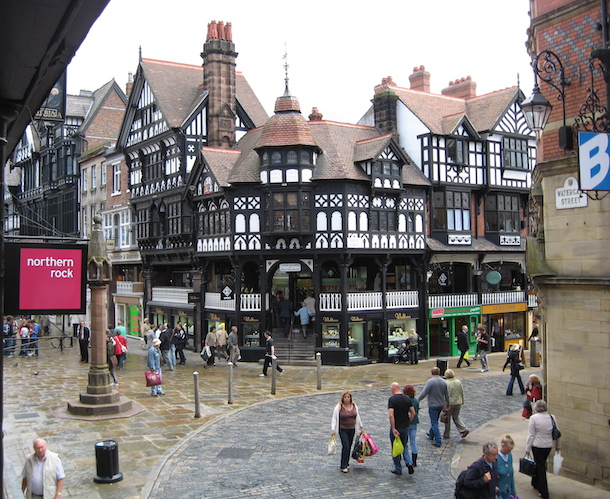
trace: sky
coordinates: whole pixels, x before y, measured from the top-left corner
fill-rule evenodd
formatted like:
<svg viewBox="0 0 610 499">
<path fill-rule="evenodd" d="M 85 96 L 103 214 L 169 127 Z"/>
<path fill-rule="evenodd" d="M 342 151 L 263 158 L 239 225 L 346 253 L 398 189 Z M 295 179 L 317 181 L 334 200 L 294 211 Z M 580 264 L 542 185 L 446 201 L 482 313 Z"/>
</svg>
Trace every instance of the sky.
<svg viewBox="0 0 610 499">
<path fill-rule="evenodd" d="M 303 115 L 308 116 L 313 107 L 318 107 L 325 120 L 356 123 L 370 107 L 375 85 L 384 77 L 391 76 L 397 85 L 408 88 L 413 68 L 423 65 L 431 75 L 431 92 L 438 93 L 452 81 L 468 76 L 477 84 L 477 96 L 515 85 L 519 82 L 525 96 L 531 95 L 533 76 L 525 45 L 529 23 L 529 0 L 391 0 L 383 2 L 332 0 L 284 1 L 270 0 L 238 0 L 209 2 L 204 0 L 111 0 L 93 27 L 68 67 L 68 93 L 78 94 L 81 89 L 95 90 L 114 78 L 124 90 L 129 72 L 136 73 L 140 47 L 144 58 L 199 65 L 208 23 L 214 20 L 232 23 L 233 39 L 238 53 L 237 70 L 243 73 L 266 110 L 272 115 L 276 98 L 284 93 L 285 63 L 287 59 L 290 93 L 298 98 Z"/>
</svg>

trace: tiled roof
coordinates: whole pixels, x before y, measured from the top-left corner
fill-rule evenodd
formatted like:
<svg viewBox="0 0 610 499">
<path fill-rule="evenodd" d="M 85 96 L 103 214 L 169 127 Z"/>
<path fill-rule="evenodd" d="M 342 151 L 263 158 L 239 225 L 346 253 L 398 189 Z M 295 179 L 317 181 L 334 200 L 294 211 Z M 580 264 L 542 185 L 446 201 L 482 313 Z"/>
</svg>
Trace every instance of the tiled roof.
<svg viewBox="0 0 610 499">
<path fill-rule="evenodd" d="M 229 184 L 228 178 L 235 162 L 239 159 L 240 153 L 239 151 L 231 149 L 224 149 L 218 148 L 202 147 L 201 151 L 215 178 L 219 185 L 226 188 Z"/>
<path fill-rule="evenodd" d="M 80 128 L 80 130 L 87 130 L 88 127 L 91 121 L 95 116 L 98 110 L 103 104 L 106 98 L 113 88 L 115 88 L 118 94 L 123 101 L 127 104 L 127 98 L 124 93 L 116 83 L 114 78 L 101 87 L 93 92 L 93 103 L 83 123 Z"/>
<path fill-rule="evenodd" d="M 157 103 L 170 127 L 175 128 L 180 127 L 191 113 L 196 105 L 201 102 L 207 91 L 203 90 L 203 67 L 171 62 L 148 59 L 142 59 L 141 64 L 146 79 L 155 97 Z M 268 116 L 242 73 L 236 71 L 236 95 L 238 101 L 257 126 L 261 125 L 267 120 Z"/>
<path fill-rule="evenodd" d="M 255 149 L 260 137 L 262 130 L 261 128 L 257 128 L 250 131 L 242 137 L 236 146 L 236 150 L 241 153 L 234 163 L 228 178 L 228 183 L 256 183 L 260 182 L 260 161 L 259 156 Z"/>
<path fill-rule="evenodd" d="M 385 148 L 390 142 L 393 135 L 389 133 L 384 135 L 363 140 L 356 142 L 354 149 L 354 161 L 359 162 L 371 160 L 377 157 Z"/>
<path fill-rule="evenodd" d="M 69 93 L 66 97 L 66 116 L 72 117 L 76 117 L 85 118 L 87 114 L 91 108 L 94 99 L 92 95 L 69 95 Z"/>
<path fill-rule="evenodd" d="M 440 135 L 451 134 L 464 115 L 468 118 L 477 132 L 482 132 L 492 129 L 511 103 L 516 97 L 519 91 L 518 87 L 511 87 L 469 99 L 468 100 L 387 85 L 386 88 L 394 93 L 422 122 L 431 132 Z"/>
<path fill-rule="evenodd" d="M 309 124 L 304 116 L 297 112 L 283 112 L 278 113 L 271 117 L 263 127 L 257 147 L 267 147 L 274 146 L 278 147 L 292 145 L 298 145 L 315 146 L 316 144 L 312 135 Z"/>
</svg>

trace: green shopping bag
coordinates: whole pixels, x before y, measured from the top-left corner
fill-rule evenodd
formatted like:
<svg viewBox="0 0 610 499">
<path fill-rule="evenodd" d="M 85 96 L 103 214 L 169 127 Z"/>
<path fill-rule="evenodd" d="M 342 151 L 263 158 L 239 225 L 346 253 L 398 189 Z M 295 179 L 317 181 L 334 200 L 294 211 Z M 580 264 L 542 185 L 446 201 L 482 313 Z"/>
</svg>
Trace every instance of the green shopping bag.
<svg viewBox="0 0 610 499">
<path fill-rule="evenodd" d="M 403 454 L 404 450 L 404 447 L 402 442 L 400 438 L 395 438 L 392 445 L 392 457 L 397 457 Z"/>
</svg>

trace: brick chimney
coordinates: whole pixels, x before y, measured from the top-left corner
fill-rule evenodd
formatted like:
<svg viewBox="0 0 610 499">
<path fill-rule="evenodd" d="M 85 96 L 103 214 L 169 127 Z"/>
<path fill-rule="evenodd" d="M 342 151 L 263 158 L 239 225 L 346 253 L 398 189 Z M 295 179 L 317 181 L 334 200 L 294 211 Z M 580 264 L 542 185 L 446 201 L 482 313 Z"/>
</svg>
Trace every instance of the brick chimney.
<svg viewBox="0 0 610 499">
<path fill-rule="evenodd" d="M 426 71 L 424 66 L 422 64 L 419 68 L 415 67 L 413 69 L 413 73 L 409 76 L 410 84 L 410 89 L 430 93 L 430 73 Z"/>
<path fill-rule="evenodd" d="M 128 75 L 128 80 L 126 84 L 126 88 L 125 93 L 126 91 L 126 96 L 129 97 L 132 91 L 134 82 L 133 81 L 133 73 L 129 72 Z"/>
<path fill-rule="evenodd" d="M 323 117 L 322 113 L 320 113 L 317 107 L 313 107 L 312 109 L 312 113 L 309 116 L 309 120 L 312 121 L 322 121 Z"/>
<path fill-rule="evenodd" d="M 380 129 L 382 133 L 397 133 L 397 107 L 396 102 L 398 98 L 392 88 L 396 86 L 391 76 L 382 79 L 381 85 L 375 86 L 375 94 L 373 102 L 375 126 Z"/>
<path fill-rule="evenodd" d="M 467 76 L 449 83 L 449 86 L 441 91 L 442 95 L 459 98 L 466 99 L 470 99 L 476 97 L 476 83 L 472 81 L 471 76 Z"/>
<path fill-rule="evenodd" d="M 212 21 L 208 26 L 208 32 L 201 56 L 203 60 L 203 86 L 208 92 L 208 144 L 212 147 L 220 147 L 229 148 L 233 146 L 235 142 L 236 88 L 235 61 L 238 54 L 235 50 L 235 46 L 232 40 L 232 27 L 230 23 Z"/>
</svg>

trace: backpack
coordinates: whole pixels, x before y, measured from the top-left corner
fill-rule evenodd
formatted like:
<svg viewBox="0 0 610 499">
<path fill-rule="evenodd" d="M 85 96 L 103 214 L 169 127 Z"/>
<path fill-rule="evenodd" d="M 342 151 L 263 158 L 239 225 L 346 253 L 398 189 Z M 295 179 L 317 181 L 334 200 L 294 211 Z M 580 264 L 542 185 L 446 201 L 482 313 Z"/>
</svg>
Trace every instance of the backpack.
<svg viewBox="0 0 610 499">
<path fill-rule="evenodd" d="M 455 499 L 478 499 L 478 491 L 475 489 L 469 488 L 464 485 L 464 480 L 469 468 L 461 471 L 458 476 L 455 487 Z"/>
</svg>

